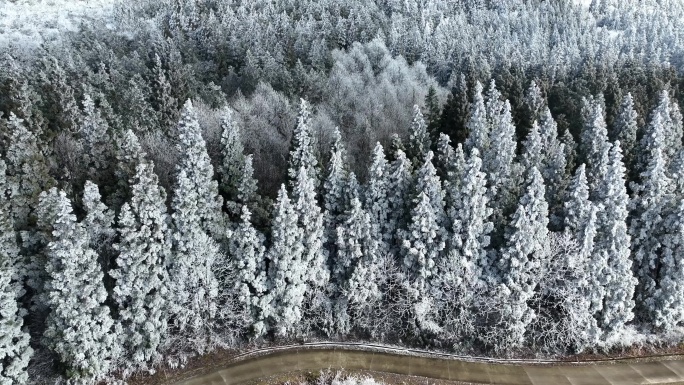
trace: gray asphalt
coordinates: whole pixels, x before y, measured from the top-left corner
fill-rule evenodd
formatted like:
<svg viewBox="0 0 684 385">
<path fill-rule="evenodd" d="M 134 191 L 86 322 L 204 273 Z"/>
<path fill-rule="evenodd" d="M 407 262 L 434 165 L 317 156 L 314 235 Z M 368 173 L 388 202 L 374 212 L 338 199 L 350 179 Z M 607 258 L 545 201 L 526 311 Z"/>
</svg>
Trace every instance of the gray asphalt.
<svg viewBox="0 0 684 385">
<path fill-rule="evenodd" d="M 574 385 L 657 384 L 684 385 L 684 357 L 672 357 L 646 362 L 635 360 L 580 364 L 558 363 L 552 364 L 475 362 L 448 358 L 415 356 L 406 354 L 375 351 L 352 350 L 338 347 L 322 348 L 302 348 L 295 347 L 249 358 L 237 359 L 222 369 L 210 374 L 188 379 L 174 385 L 233 385 L 249 383 L 263 378 L 304 371 L 318 371 L 324 369 L 365 370 L 403 375 L 419 376 L 433 379 L 457 381 L 478 384 L 523 385 Z"/>
</svg>

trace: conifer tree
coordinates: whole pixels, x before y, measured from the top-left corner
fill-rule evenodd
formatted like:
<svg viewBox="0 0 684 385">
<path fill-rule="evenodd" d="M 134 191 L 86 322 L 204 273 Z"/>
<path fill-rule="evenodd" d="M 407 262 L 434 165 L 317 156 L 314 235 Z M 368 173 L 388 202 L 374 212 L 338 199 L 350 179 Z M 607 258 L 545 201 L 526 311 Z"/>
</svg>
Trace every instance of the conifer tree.
<svg viewBox="0 0 684 385">
<path fill-rule="evenodd" d="M 308 175 L 314 182 L 314 186 L 318 187 L 318 174 L 319 176 L 318 161 L 315 152 L 314 140 L 310 119 L 310 107 L 308 102 L 303 99 L 300 100 L 299 114 L 297 119 L 297 123 L 292 136 L 292 146 L 289 157 L 288 175 L 292 188 L 297 180 L 300 168 L 303 167 L 307 170 Z"/>
<path fill-rule="evenodd" d="M 589 190 L 585 172 L 585 167 L 583 163 L 578 169 L 568 189 L 567 198 L 564 204 L 565 212 L 564 235 L 575 241 L 577 247 L 561 263 L 561 278 L 564 274 L 570 283 L 566 285 L 567 294 L 564 300 L 565 305 L 568 309 L 568 317 L 573 330 L 569 332 L 577 351 L 581 351 L 587 348 L 598 344 L 602 335 L 602 331 L 598 324 L 599 309 L 594 305 L 603 300 L 604 292 L 602 288 L 603 280 L 602 271 L 594 267 L 599 259 L 594 254 L 594 246 L 598 227 L 597 213 L 600 209 L 589 200 Z"/>
<path fill-rule="evenodd" d="M 479 286 L 479 281 L 488 282 L 495 280 L 495 270 L 489 257 L 488 250 L 490 241 L 489 235 L 494 225 L 488 220 L 492 212 L 487 195 L 486 176 L 482 171 L 482 162 L 478 150 L 474 149 L 466 164 L 459 187 L 458 192 L 454 193 L 458 198 L 448 210 L 452 225 L 450 251 L 467 260 L 472 267 L 472 281 Z"/>
<path fill-rule="evenodd" d="M 574 334 L 579 337 L 575 342 L 578 349 L 596 345 L 602 335 L 596 317 L 605 293 L 602 289 L 603 279 L 603 271 L 597 267 L 598 263 L 605 262 L 595 256 L 594 247 L 597 231 L 597 217 L 598 207 L 589 200 L 589 188 L 586 176 L 585 165 L 581 164 L 577 170 L 568 188 L 567 198 L 564 204 L 564 231 L 576 241 L 579 247 L 567 262 L 567 267 L 577 273 L 572 276 L 573 286 L 569 289 L 578 295 L 571 297 L 580 303 L 573 304 L 574 317 L 585 321 L 575 326 L 583 329 Z"/>
<path fill-rule="evenodd" d="M 608 160 L 608 152 L 610 148 L 604 114 L 603 108 L 599 102 L 585 100 L 586 119 L 581 134 L 581 140 L 580 145 L 581 155 L 586 165 L 587 178 L 592 191 L 596 191 L 597 187 L 598 181 L 605 172 Z"/>
<path fill-rule="evenodd" d="M 109 161 L 107 152 L 108 146 L 111 141 L 108 131 L 108 125 L 105 119 L 101 115 L 90 96 L 86 94 L 82 102 L 83 106 L 83 110 L 79 124 L 79 135 L 83 148 L 85 157 L 84 161 L 88 171 L 88 178 L 94 179 L 101 176 L 103 172 L 108 166 Z"/>
<path fill-rule="evenodd" d="M 640 174 L 641 183 L 635 189 L 635 196 L 632 203 L 632 218 L 630 228 L 630 234 L 633 240 L 632 249 L 635 265 L 635 271 L 639 282 L 636 294 L 636 303 L 638 314 L 641 319 L 652 322 L 657 310 L 655 300 L 662 260 L 660 256 L 663 239 L 663 221 L 667 216 L 667 210 L 673 197 L 671 192 L 672 182 L 667 175 L 665 160 L 660 148 L 655 148 L 652 153 L 652 157 L 645 171 Z"/>
<path fill-rule="evenodd" d="M 116 165 L 114 174 L 116 181 L 114 188 L 114 193 L 110 194 L 108 202 L 110 208 L 116 212 L 120 209 L 124 202 L 128 201 L 131 195 L 129 181 L 135 176 L 137 165 L 144 159 L 146 155 L 141 146 L 138 138 L 134 132 L 130 129 L 116 135 L 115 152 Z"/>
<path fill-rule="evenodd" d="M 680 200 L 663 221 L 663 229 L 665 233 L 661 238 L 662 246 L 659 263 L 658 286 L 654 293 L 653 298 L 655 311 L 652 316 L 654 329 L 667 333 L 672 331 L 684 324 L 684 270 L 681 256 L 684 251 L 684 201 Z"/>
<path fill-rule="evenodd" d="M 242 206 L 242 212 L 241 219 L 235 231 L 231 232 L 229 239 L 229 252 L 231 263 L 231 268 L 236 272 L 235 291 L 242 306 L 250 316 L 249 326 L 253 328 L 252 332 L 257 336 L 264 334 L 263 317 L 261 306 L 267 289 L 267 275 L 265 259 L 265 251 L 263 235 L 257 232 L 251 224 L 251 213 L 246 206 Z"/>
<path fill-rule="evenodd" d="M 219 283 L 215 274 L 215 268 L 222 258 L 218 245 L 208 234 L 202 224 L 202 216 L 199 208 L 201 199 L 197 186 L 188 176 L 185 169 L 180 169 L 176 181 L 176 189 L 172 198 L 173 240 L 174 250 L 169 269 L 171 316 L 178 335 L 198 342 L 195 348 L 201 351 L 210 334 L 215 327 L 219 292 L 218 294 Z"/>
<path fill-rule="evenodd" d="M 541 134 L 541 129 L 537 121 L 534 121 L 530 130 L 524 142 L 523 143 L 522 166 L 525 170 L 529 170 L 533 168 L 542 169 L 546 160 L 543 145 L 544 145 Z"/>
<path fill-rule="evenodd" d="M 131 192 L 131 200 L 123 205 L 118 218 L 118 241 L 114 247 L 118 252 L 116 268 L 109 273 L 116 281 L 113 292 L 113 298 L 117 308 L 118 320 L 122 330 L 121 343 L 127 357 L 136 365 L 143 366 L 147 363 L 160 359 L 160 347 L 165 338 L 168 324 L 168 275 L 166 267 L 171 261 L 171 233 L 168 225 L 169 219 L 166 207 L 166 193 L 159 185 L 151 163 L 142 162 L 137 165 L 136 175 L 130 180 Z"/>
<path fill-rule="evenodd" d="M 599 182 L 595 203 L 600 207 L 598 218 L 598 228 L 591 265 L 602 277 L 601 294 L 603 298 L 602 303 L 597 303 L 596 307 L 600 310 L 599 325 L 604 331 L 603 339 L 609 344 L 618 342 L 625 328 L 626 324 L 634 318 L 634 302 L 633 298 L 635 287 L 637 282 L 632 273 L 632 261 L 630 257 L 630 238 L 627 227 L 628 210 L 627 206 L 629 201 L 625 184 L 626 172 L 623 161 L 619 142 L 616 141 L 610 148 L 608 165 Z"/>
<path fill-rule="evenodd" d="M 634 169 L 634 161 L 636 156 L 635 152 L 637 143 L 637 133 L 638 129 L 637 122 L 638 115 L 634 108 L 634 102 L 631 93 L 627 93 L 622 102 L 620 108 L 618 115 L 614 122 L 613 131 L 611 137 L 611 141 L 619 140 L 623 149 L 624 157 L 624 162 L 628 170 Z"/>
<path fill-rule="evenodd" d="M 323 185 L 323 196 L 324 226 L 327 245 L 327 249 L 331 260 L 335 258 L 336 253 L 335 246 L 336 229 L 343 221 L 344 214 L 346 207 L 345 199 L 347 178 L 346 152 L 338 129 L 334 130 L 334 142 L 331 151 L 330 159 L 327 165 L 326 176 Z"/>
<path fill-rule="evenodd" d="M 53 187 L 56 183 L 49 173 L 47 162 L 40 148 L 37 137 L 26 128 L 22 120 L 17 118 L 14 114 L 10 113 L 8 125 L 11 135 L 8 149 L 6 154 L 8 182 L 10 190 L 10 200 L 15 229 L 20 231 L 27 230 L 35 221 L 31 214 L 36 207 L 40 193 Z"/>
<path fill-rule="evenodd" d="M 298 225 L 301 230 L 303 252 L 302 257 L 306 272 L 303 276 L 307 283 L 307 301 L 305 301 L 305 317 L 311 320 L 314 316 L 313 312 L 320 311 L 320 309 L 314 309 L 316 305 L 308 300 L 320 295 L 327 285 L 330 277 L 327 252 L 322 245 L 326 242 L 323 225 L 323 214 L 317 202 L 314 181 L 307 172 L 306 168 L 301 167 L 294 189 L 294 208 L 295 214 L 298 218 Z"/>
<path fill-rule="evenodd" d="M 434 310 L 432 303 L 434 299 L 432 287 L 433 281 L 438 274 L 438 266 L 445 244 L 431 198 L 425 192 L 421 192 L 413 201 L 413 207 L 411 211 L 411 220 L 402 243 L 403 265 L 408 277 L 409 295 L 412 303 L 413 321 L 412 326 L 417 334 L 422 331 L 437 332 L 439 328 L 435 321 L 435 315 L 431 314 Z"/>
<path fill-rule="evenodd" d="M 451 144 L 451 140 L 447 135 L 440 133 L 437 143 L 435 164 L 439 177 L 443 181 L 445 188 L 450 183 L 449 174 L 454 172 L 455 154 L 454 148 Z"/>
<path fill-rule="evenodd" d="M 398 150 L 396 154 L 396 159 L 392 162 L 390 166 L 388 194 L 389 206 L 388 227 L 387 231 L 394 236 L 391 249 L 392 252 L 397 252 L 397 249 L 401 243 L 401 238 L 398 234 L 398 229 L 404 229 L 409 220 L 408 213 L 410 202 L 409 194 L 411 185 L 413 183 L 413 179 L 410 162 L 402 150 Z"/>
<path fill-rule="evenodd" d="M 530 85 L 525 94 L 525 98 L 524 103 L 527 110 L 528 118 L 530 122 L 537 120 L 541 117 L 542 110 L 545 104 L 545 100 L 541 90 L 537 84 L 537 82 L 533 80 Z"/>
<path fill-rule="evenodd" d="M 53 224 L 53 238 L 47 246 L 47 257 L 46 272 L 48 278 L 45 285 L 47 303 L 51 310 L 47 320 L 47 327 L 44 333 L 44 344 L 55 353 L 66 368 L 66 376 L 71 379 L 100 379 L 111 370 L 113 361 L 118 357 L 119 347 L 109 309 L 104 303 L 107 298 L 107 293 L 103 285 L 103 275 L 97 262 L 97 255 L 88 245 L 88 235 L 83 226 L 77 222 L 66 194 L 53 188 L 50 194 L 41 194 L 41 205 L 51 205 L 55 213 Z"/>
<path fill-rule="evenodd" d="M 98 187 L 90 181 L 86 181 L 84 188 L 83 199 L 83 207 L 86 215 L 82 222 L 88 234 L 90 241 L 89 246 L 98 254 L 99 260 L 105 274 L 109 271 L 114 253 L 111 246 L 117 232 L 113 229 L 114 215 L 102 202 Z"/>
<path fill-rule="evenodd" d="M 420 164 L 431 147 L 431 141 L 423 115 L 418 105 L 414 105 L 413 110 L 413 118 L 409 132 L 409 143 L 406 154 L 416 168 Z"/>
<path fill-rule="evenodd" d="M 0 384 L 25 384 L 28 380 L 26 369 L 33 352 L 29 345 L 30 335 L 23 330 L 23 311 L 17 302 L 23 289 L 18 247 L 16 241 L 16 237 L 12 222 L 7 193 L 8 187 L 6 180 L 6 167 L 4 161 L 0 159 Z"/>
<path fill-rule="evenodd" d="M 433 212 L 437 221 L 438 226 L 444 227 L 448 222 L 444 205 L 445 194 L 440 180 L 433 163 L 433 155 L 432 151 L 429 151 L 426 156 L 422 165 L 416 172 L 416 178 L 415 193 L 418 194 L 422 192 L 427 195 L 433 208 Z"/>
<path fill-rule="evenodd" d="M 176 147 L 181 156 L 177 168 L 177 173 L 184 173 L 185 182 L 189 184 L 181 189 L 180 175 L 178 179 L 176 193 L 173 198 L 174 214 L 174 220 L 182 220 L 179 216 L 192 215 L 196 217 L 184 221 L 196 221 L 197 226 L 219 242 L 223 236 L 223 224 L 222 211 L 223 201 L 218 192 L 218 184 L 214 178 L 214 170 L 208 155 L 205 142 L 202 137 L 201 130 L 192 103 L 189 99 L 184 105 L 179 124 L 177 129 L 179 137 Z M 183 188 L 188 188 L 193 190 L 192 194 L 196 194 L 197 198 L 195 202 L 184 196 Z M 193 206 L 193 214 L 186 210 Z"/>
<path fill-rule="evenodd" d="M 338 257 L 334 262 L 332 273 L 333 278 L 340 290 L 340 294 L 335 307 L 336 328 L 338 333 L 343 335 L 348 333 L 357 314 L 350 314 L 349 308 L 351 303 L 353 308 L 363 309 L 367 303 L 373 299 L 377 299 L 381 294 L 377 286 L 377 279 L 374 275 L 374 263 L 378 255 L 378 247 L 379 240 L 372 235 L 372 226 L 370 217 L 363 208 L 359 199 L 354 197 L 351 202 L 351 207 L 344 222 L 337 228 L 336 241 L 336 246 L 338 250 Z"/>
<path fill-rule="evenodd" d="M 466 154 L 469 154 L 473 148 L 477 148 L 482 153 L 487 153 L 490 146 L 490 132 L 487 117 L 487 111 L 482 93 L 483 89 L 481 83 L 477 82 L 475 87 L 472 106 L 471 104 L 469 119 L 466 124 L 466 128 L 468 132 L 468 137 L 465 142 L 464 147 Z"/>
<path fill-rule="evenodd" d="M 298 327 L 303 315 L 303 305 L 306 282 L 307 266 L 303 258 L 304 250 L 302 241 L 303 232 L 298 223 L 298 216 L 288 196 L 286 188 L 282 185 L 275 204 L 272 226 L 271 245 L 267 253 L 267 257 L 270 262 L 268 276 L 268 304 L 264 310 L 264 314 L 271 328 L 273 328 L 276 335 L 283 336 L 293 335 L 299 332 Z"/>
<path fill-rule="evenodd" d="M 469 103 L 469 93 L 467 81 L 465 75 L 461 73 L 454 82 L 450 81 L 452 88 L 443 109 L 439 122 L 439 132 L 447 135 L 453 140 L 455 144 L 461 144 L 467 139 L 466 120 L 468 115 Z"/>
<path fill-rule="evenodd" d="M 525 192 L 520 199 L 517 209 L 512 218 L 510 228 L 506 238 L 506 246 L 499 255 L 498 267 L 501 273 L 502 281 L 499 287 L 499 295 L 509 300 L 500 304 L 501 308 L 499 329 L 500 347 L 504 349 L 514 349 L 522 346 L 525 341 L 525 331 L 536 316 L 534 309 L 529 307 L 528 303 L 533 296 L 538 279 L 538 271 L 542 261 L 546 257 L 548 241 L 548 206 L 545 200 L 545 189 L 543 179 L 539 171 L 534 167 L 528 170 Z"/>
<path fill-rule="evenodd" d="M 178 120 L 178 114 L 177 110 L 179 106 L 178 100 L 173 95 L 167 72 L 164 68 L 160 57 L 155 52 L 153 72 L 153 76 L 154 106 L 158 115 L 157 119 L 163 130 L 170 132 Z"/>
<path fill-rule="evenodd" d="M 655 154 L 655 149 L 660 149 L 664 161 L 667 167 L 672 157 L 674 157 L 674 149 L 669 148 L 673 146 L 671 132 L 672 120 L 670 114 L 670 101 L 666 91 L 662 91 L 659 105 L 651 112 L 649 123 L 645 129 L 638 146 L 635 175 L 638 183 L 641 183 L 641 175 L 646 172 Z"/>
<path fill-rule="evenodd" d="M 225 109 L 221 121 L 221 136 L 222 162 L 219 168 L 220 184 L 220 190 L 226 198 L 226 204 L 234 213 L 237 209 L 237 198 L 239 186 L 242 178 L 245 161 L 241 130 L 233 119 L 231 109 Z"/>
<path fill-rule="evenodd" d="M 385 253 L 389 251 L 389 245 L 391 244 L 393 235 L 389 226 L 388 174 L 389 168 L 384 153 L 383 148 L 378 142 L 374 150 L 370 167 L 368 185 L 366 189 L 365 200 L 367 211 L 370 217 L 371 225 L 370 231 L 373 238 L 377 240 L 380 251 Z"/>
</svg>

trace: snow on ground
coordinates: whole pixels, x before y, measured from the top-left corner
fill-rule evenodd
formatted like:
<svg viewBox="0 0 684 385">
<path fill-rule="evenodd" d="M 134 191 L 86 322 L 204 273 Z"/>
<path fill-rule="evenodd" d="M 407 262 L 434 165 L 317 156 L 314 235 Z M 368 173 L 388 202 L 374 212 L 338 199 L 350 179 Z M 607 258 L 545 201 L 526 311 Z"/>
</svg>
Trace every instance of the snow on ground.
<svg viewBox="0 0 684 385">
<path fill-rule="evenodd" d="M 28 47 L 38 45 L 45 41 L 59 40 L 62 31 L 77 31 L 82 20 L 101 17 L 111 10 L 116 0 L 0 0 L 0 49 L 8 47 Z"/>
</svg>

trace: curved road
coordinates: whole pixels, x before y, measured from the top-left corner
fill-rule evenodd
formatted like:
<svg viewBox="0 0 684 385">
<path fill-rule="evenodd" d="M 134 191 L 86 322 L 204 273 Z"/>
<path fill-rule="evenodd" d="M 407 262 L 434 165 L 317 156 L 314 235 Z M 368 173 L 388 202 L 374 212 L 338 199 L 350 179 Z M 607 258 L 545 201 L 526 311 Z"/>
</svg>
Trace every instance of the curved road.
<svg viewBox="0 0 684 385">
<path fill-rule="evenodd" d="M 424 354 L 413 354 L 407 350 L 352 344 L 309 344 L 249 353 L 237 357 L 223 369 L 210 374 L 193 377 L 174 385 L 232 385 L 243 384 L 268 377 L 301 371 L 317 371 L 325 369 L 363 370 L 479 384 L 490 384 L 511 385 L 515 384 L 544 385 L 576 385 L 655 384 L 684 385 L 684 357 L 677 356 L 661 357 L 654 360 L 639 360 L 635 359 L 609 360 L 587 363 L 564 363 L 548 361 L 500 361 L 484 359 L 464 359 L 446 355 Z"/>
</svg>

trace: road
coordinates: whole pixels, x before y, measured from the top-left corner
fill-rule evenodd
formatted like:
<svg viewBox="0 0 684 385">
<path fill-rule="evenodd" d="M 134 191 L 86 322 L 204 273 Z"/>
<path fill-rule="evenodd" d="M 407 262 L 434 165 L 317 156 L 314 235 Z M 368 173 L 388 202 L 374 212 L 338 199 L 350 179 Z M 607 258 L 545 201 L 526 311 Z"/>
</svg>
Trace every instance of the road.
<svg viewBox="0 0 684 385">
<path fill-rule="evenodd" d="M 294 346 L 255 355 L 246 355 L 236 359 L 221 370 L 182 381 L 174 385 L 233 385 L 244 384 L 264 378 L 299 371 L 318 371 L 324 369 L 364 370 L 463 382 L 476 384 L 576 385 L 655 384 L 684 385 L 684 357 L 665 357 L 654 360 L 622 360 L 594 363 L 548 363 L 519 361 L 510 363 L 478 361 L 431 356 L 420 356 L 404 353 L 400 350 L 355 347 L 335 346 Z"/>
</svg>

